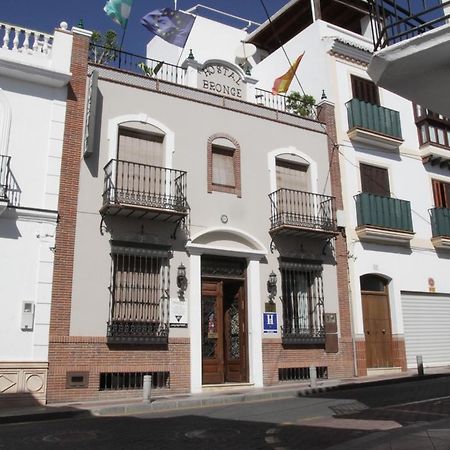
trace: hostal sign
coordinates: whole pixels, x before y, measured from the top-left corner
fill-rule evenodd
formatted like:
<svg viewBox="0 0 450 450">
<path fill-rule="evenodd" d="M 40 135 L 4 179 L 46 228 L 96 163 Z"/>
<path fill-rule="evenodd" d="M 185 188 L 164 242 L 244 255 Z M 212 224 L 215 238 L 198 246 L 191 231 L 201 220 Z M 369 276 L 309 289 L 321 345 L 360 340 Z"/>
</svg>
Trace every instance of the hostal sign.
<svg viewBox="0 0 450 450">
<path fill-rule="evenodd" d="M 246 100 L 246 85 L 241 75 L 235 70 L 223 64 L 217 63 L 209 63 L 204 66 L 202 70 L 199 71 L 198 82 L 198 88 L 216 94 L 241 100 Z"/>
</svg>

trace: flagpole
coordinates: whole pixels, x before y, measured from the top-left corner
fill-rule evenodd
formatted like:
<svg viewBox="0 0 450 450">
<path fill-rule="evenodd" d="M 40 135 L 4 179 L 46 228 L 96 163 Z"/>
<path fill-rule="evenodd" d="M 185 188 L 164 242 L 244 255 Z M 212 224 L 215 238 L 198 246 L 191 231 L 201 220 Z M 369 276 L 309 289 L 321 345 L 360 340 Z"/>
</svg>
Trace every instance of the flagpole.
<svg viewBox="0 0 450 450">
<path fill-rule="evenodd" d="M 174 9 L 177 10 L 177 0 L 174 0 Z"/>
<path fill-rule="evenodd" d="M 121 40 L 119 50 L 119 70 L 121 67 L 121 56 L 122 48 L 128 23 L 128 18 L 125 25 L 125 27 L 123 29 L 122 39 Z"/>
</svg>

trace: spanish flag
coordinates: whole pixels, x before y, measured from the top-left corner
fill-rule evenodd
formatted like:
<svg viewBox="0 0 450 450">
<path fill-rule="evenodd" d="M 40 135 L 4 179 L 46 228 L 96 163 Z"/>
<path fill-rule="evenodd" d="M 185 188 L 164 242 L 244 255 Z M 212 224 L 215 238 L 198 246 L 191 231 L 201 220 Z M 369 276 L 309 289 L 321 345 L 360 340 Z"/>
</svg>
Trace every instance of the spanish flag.
<svg viewBox="0 0 450 450">
<path fill-rule="evenodd" d="M 293 78 L 302 59 L 304 55 L 304 53 L 298 57 L 294 63 L 286 73 L 280 77 L 275 79 L 274 84 L 271 92 L 275 95 L 282 93 L 286 93 L 288 90 Z"/>
</svg>

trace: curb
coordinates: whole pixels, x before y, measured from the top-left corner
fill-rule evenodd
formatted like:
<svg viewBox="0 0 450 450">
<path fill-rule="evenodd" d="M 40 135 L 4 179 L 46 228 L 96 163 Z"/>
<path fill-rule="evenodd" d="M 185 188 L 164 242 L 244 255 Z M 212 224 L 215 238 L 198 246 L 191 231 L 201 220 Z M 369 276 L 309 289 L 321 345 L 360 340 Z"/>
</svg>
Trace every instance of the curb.
<svg viewBox="0 0 450 450">
<path fill-rule="evenodd" d="M 98 408 L 91 409 L 92 414 L 97 416 L 122 415 L 133 414 L 158 411 L 208 407 L 238 403 L 288 398 L 294 398 L 300 396 L 309 396 L 314 394 L 321 393 L 336 389 L 339 385 L 332 385 L 330 386 L 323 386 L 315 388 L 294 388 L 287 390 L 271 392 L 247 393 L 240 393 L 215 396 L 216 397 L 165 400 L 155 400 L 148 403 L 120 405 Z"/>
<path fill-rule="evenodd" d="M 0 416 L 0 425 L 24 422 L 39 421 L 95 416 L 102 417 L 150 413 L 150 412 L 209 407 L 238 403 L 253 402 L 276 399 L 303 397 L 335 391 L 347 390 L 401 383 L 413 382 L 444 377 L 450 377 L 449 373 L 419 376 L 415 375 L 406 377 L 368 381 L 342 382 L 342 380 L 333 380 L 335 384 L 330 384 L 314 387 L 295 387 L 272 391 L 260 392 L 232 393 L 200 398 L 191 398 L 155 399 L 148 403 L 130 403 L 99 407 L 94 406 L 74 408 L 67 407 L 53 411 L 56 407 L 51 407 L 43 411 L 25 412 L 24 414 L 14 413 L 8 416 Z"/>
</svg>

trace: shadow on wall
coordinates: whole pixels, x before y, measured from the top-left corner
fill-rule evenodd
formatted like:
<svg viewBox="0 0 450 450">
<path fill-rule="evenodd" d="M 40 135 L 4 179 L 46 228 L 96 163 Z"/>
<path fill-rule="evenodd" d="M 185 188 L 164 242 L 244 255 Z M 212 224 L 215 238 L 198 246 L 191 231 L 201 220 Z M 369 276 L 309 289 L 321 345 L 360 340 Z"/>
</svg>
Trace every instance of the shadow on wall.
<svg viewBox="0 0 450 450">
<path fill-rule="evenodd" d="M 8 208 L 0 217 L 0 238 L 9 239 L 17 239 L 22 236 L 17 226 L 18 215 L 14 208 Z"/>
<path fill-rule="evenodd" d="M 32 394 L 28 393 L 16 393 L 8 394 L 0 393 L 0 425 L 16 423 L 46 421 L 50 419 L 63 419 L 81 415 L 90 415 L 90 411 L 68 406 L 53 406 L 49 407 L 44 405 L 34 398 Z M 4 448 L 17 448 L 17 443 L 13 446 L 7 446 Z M 3 439 L 0 439 L 0 445 L 3 449 Z M 16 440 L 17 438 L 17 429 L 16 431 Z"/>
<path fill-rule="evenodd" d="M 96 105 L 94 112 L 95 115 L 88 120 L 95 120 L 94 135 L 88 137 L 88 141 L 87 143 L 88 149 L 92 153 L 86 153 L 84 159 L 85 164 L 93 178 L 97 178 L 99 176 L 104 177 L 103 169 L 99 174 L 100 146 L 100 137 L 102 126 L 102 118 L 103 100 L 103 96 L 98 88 L 97 94 L 97 98 Z M 107 127 L 106 126 L 104 130 L 105 135 L 107 131 Z"/>
<path fill-rule="evenodd" d="M 6 393 L 2 392 L 0 395 L 0 411 L 6 408 L 25 407 L 44 407 L 44 405 L 29 392 L 24 392 Z M 8 380 L 4 378 L 4 383 L 1 384 L 7 384 Z"/>
</svg>

